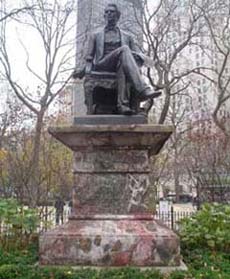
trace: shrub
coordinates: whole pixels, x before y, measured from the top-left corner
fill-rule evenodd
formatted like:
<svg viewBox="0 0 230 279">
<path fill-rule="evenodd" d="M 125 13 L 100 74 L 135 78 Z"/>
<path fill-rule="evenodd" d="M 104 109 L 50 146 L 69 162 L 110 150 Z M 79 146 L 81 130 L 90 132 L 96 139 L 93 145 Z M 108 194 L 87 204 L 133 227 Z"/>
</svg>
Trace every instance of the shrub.
<svg viewBox="0 0 230 279">
<path fill-rule="evenodd" d="M 217 252 L 219 253 L 214 253 L 208 250 L 202 249 L 198 249 L 196 250 L 190 251 L 186 251 L 184 258 L 187 264 L 193 272 L 195 274 L 203 274 L 204 270 L 208 271 L 208 269 L 210 273 L 218 273 L 223 276 L 230 274 L 230 255 L 229 253 L 225 253 Z"/>
<path fill-rule="evenodd" d="M 193 275 L 189 272 L 177 271 L 173 272 L 172 272 L 169 277 L 168 279 L 194 279 Z"/>
<path fill-rule="evenodd" d="M 230 206 L 221 204 L 205 204 L 200 211 L 199 210 L 196 214 L 189 218 L 186 218 L 181 221 L 179 233 L 181 237 L 182 247 L 190 249 L 201 248 L 205 248 L 209 247 L 213 251 L 221 251 L 230 252 Z"/>
<path fill-rule="evenodd" d="M 30 275 L 30 268 L 24 265 L 4 265 L 0 266 L 0 279 L 14 279 L 18 278 L 23 279 L 21 278 L 26 279 L 27 274 L 29 273 Z"/>
<path fill-rule="evenodd" d="M 38 260 L 38 238 L 33 240 L 35 241 L 34 242 L 30 244 L 27 248 L 22 250 L 18 250 L 14 249 L 10 251 L 3 250 L 3 248 L 0 248 L 0 266 L 3 265 L 13 264 L 18 265 L 18 264 L 23 265 L 28 265 L 35 264 Z"/>
<path fill-rule="evenodd" d="M 1 228 L 0 233 L 1 246 L 4 250 L 8 250 L 22 248 L 26 247 L 31 241 L 31 239 L 36 231 L 39 222 L 39 218 L 37 213 L 35 209 L 26 208 L 18 203 L 15 199 L 0 199 L 0 224 Z"/>
<path fill-rule="evenodd" d="M 229 279 L 229 273 L 224 273 L 218 270 L 216 270 L 209 268 L 204 267 L 203 269 L 197 270 L 193 270 L 193 277 L 191 278 L 198 279 Z"/>
<path fill-rule="evenodd" d="M 136 268 L 129 268 L 107 269 L 100 270 L 90 269 L 80 269 L 74 270 L 70 268 L 54 268 L 46 267 L 44 268 L 21 265 L 4 265 L 0 267 L 0 279 L 164 279 L 164 276 L 159 273 L 160 272 L 148 270 L 142 271 Z"/>
<path fill-rule="evenodd" d="M 163 279 L 163 275 L 162 275 L 157 271 L 149 270 L 141 271 L 140 269 L 136 268 L 119 268 L 117 269 L 108 269 L 102 270 L 98 273 L 98 277 L 94 278 L 97 279 L 105 279 L 109 278 L 114 279 L 131 279 L 129 278 L 136 279 Z"/>
</svg>

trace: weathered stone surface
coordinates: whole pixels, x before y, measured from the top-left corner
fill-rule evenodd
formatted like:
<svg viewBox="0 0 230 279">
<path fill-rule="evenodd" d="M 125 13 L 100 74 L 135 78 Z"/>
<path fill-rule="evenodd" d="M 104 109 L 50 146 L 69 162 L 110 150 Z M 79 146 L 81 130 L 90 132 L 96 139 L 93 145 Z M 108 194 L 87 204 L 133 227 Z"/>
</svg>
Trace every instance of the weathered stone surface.
<svg viewBox="0 0 230 279">
<path fill-rule="evenodd" d="M 91 150 L 112 150 L 116 149 L 131 150 L 145 150 L 149 151 L 151 155 L 155 155 L 159 153 L 160 150 L 164 144 L 171 134 L 173 130 L 172 126 L 158 125 L 76 125 L 69 127 L 53 127 L 49 128 L 49 132 L 57 139 L 74 151 Z"/>
<path fill-rule="evenodd" d="M 103 220 L 71 220 L 66 224 L 44 234 L 40 237 L 40 264 L 45 265 L 75 265 L 112 266 L 176 266 L 180 264 L 180 250 L 178 237 L 170 230 L 153 220 L 135 220 L 135 215 L 132 221 L 131 219 Z M 148 229 L 151 226 L 151 230 Z"/>
<path fill-rule="evenodd" d="M 125 126 L 120 125 L 110 126 L 105 125 L 93 126 L 87 126 L 64 128 L 61 130 L 57 129 L 57 138 L 61 137 L 65 143 L 67 139 L 71 141 L 70 147 L 75 150 L 74 155 L 74 180 L 73 203 L 73 214 L 83 215 L 87 216 L 97 214 L 113 214 L 146 213 L 150 211 L 151 197 L 151 187 L 148 176 L 149 170 L 149 151 L 157 152 L 155 139 L 159 139 L 160 145 L 169 135 L 171 131 L 170 127 L 166 128 L 162 126 L 133 125 Z M 149 136 L 154 138 L 148 142 L 149 146 L 146 146 Z M 87 146 L 82 148 L 83 144 Z"/>
<path fill-rule="evenodd" d="M 86 115 L 88 116 L 80 117 L 75 117 L 74 120 L 74 124 L 77 125 L 123 125 L 142 124 L 147 124 L 147 119 L 145 116 L 141 115 L 126 116 L 122 115 Z"/>
<path fill-rule="evenodd" d="M 84 173 L 75 175 L 74 204 L 74 212 L 78 214 L 116 214 L 141 213 L 148 211 L 146 204 L 148 200 L 150 188 L 148 174 L 124 173 L 107 173 L 97 174 L 99 173 L 91 174 L 93 173 L 87 174 Z"/>
<path fill-rule="evenodd" d="M 150 188 L 148 175 L 149 171 L 149 158 L 147 150 L 129 150 L 131 151 L 116 150 L 98 150 L 78 152 L 74 152 L 74 171 L 75 175 L 74 184 L 74 212 L 80 214 L 108 214 L 124 214 L 147 211 L 146 205 Z"/>
<path fill-rule="evenodd" d="M 118 172 L 124 173 L 141 172 L 141 173 L 145 172 L 149 172 L 149 158 L 148 151 L 144 150 L 130 150 L 128 153 L 127 150 L 111 150 L 113 149 L 104 151 L 102 150 L 82 151 L 74 152 L 74 172 L 77 173 L 120 173 Z"/>
<path fill-rule="evenodd" d="M 50 133 L 74 151 L 74 178 L 73 201 L 73 212 L 67 224 L 45 233 L 40 238 L 40 264 L 44 265 L 123 266 L 138 266 L 142 267 L 155 266 L 180 266 L 180 250 L 178 237 L 170 230 L 152 219 L 149 208 L 151 193 L 151 186 L 149 182 L 149 159 L 151 155 L 158 153 L 172 132 L 172 128 L 168 126 L 140 125 L 80 125 L 75 127 L 50 128 Z"/>
</svg>

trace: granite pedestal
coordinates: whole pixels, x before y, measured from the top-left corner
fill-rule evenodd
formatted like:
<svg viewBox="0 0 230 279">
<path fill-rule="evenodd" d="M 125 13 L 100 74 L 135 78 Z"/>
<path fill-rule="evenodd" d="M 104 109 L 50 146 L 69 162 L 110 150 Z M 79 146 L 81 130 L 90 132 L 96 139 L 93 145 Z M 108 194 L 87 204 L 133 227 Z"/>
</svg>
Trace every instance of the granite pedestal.
<svg viewBox="0 0 230 279">
<path fill-rule="evenodd" d="M 67 223 L 43 234 L 40 238 L 40 265 L 102 266 L 137 266 L 142 267 L 165 266 L 180 266 L 180 250 L 178 236 L 166 227 L 153 219 L 152 198 L 151 186 L 149 180 L 149 159 L 158 153 L 172 132 L 172 128 L 168 126 L 144 125 L 77 125 L 70 127 L 49 128 L 49 131 L 54 137 L 73 150 L 74 154 L 74 178 L 73 201 L 73 211 Z"/>
</svg>

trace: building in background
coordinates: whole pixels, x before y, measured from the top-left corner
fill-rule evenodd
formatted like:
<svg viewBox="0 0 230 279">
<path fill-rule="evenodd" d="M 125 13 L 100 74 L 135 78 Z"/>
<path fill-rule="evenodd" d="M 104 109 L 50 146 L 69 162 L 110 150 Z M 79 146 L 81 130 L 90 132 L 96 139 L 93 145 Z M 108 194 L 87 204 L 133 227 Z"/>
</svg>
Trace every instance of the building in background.
<svg viewBox="0 0 230 279">
<path fill-rule="evenodd" d="M 208 25 L 204 18 L 200 18 L 194 25 L 197 33 L 181 54 L 179 58 L 175 64 L 171 74 L 175 76 L 179 75 L 187 69 L 195 69 L 201 67 L 200 71 L 207 75 L 210 78 L 205 78 L 205 75 L 201 75 L 195 74 L 183 79 L 183 82 L 177 84 L 174 89 L 175 93 L 181 90 L 187 81 L 190 85 L 179 95 L 172 96 L 172 103 L 176 108 L 176 110 L 184 114 L 184 119 L 182 124 L 183 128 L 187 125 L 203 130 L 205 129 L 218 130 L 213 121 L 212 114 L 218 101 L 219 88 L 209 80 L 213 80 L 217 82 L 218 76 L 215 72 L 221 73 L 224 57 L 217 48 L 209 30 Z M 181 43 L 185 41 L 190 23 L 189 14 L 193 1 L 178 1 L 174 19 L 166 35 L 166 39 L 165 43 L 168 48 L 168 55 Z M 221 42 L 225 21 L 229 20 L 228 5 L 223 3 L 223 9 L 218 6 L 214 13 L 212 19 L 210 14 L 211 22 L 215 23 L 213 31 L 219 34 L 220 45 L 225 42 Z M 222 119 L 230 122 L 230 99 L 221 106 L 218 116 Z M 229 79 L 230 69 L 230 55 L 224 67 L 223 72 L 222 79 L 226 81 Z M 159 114 L 161 107 L 155 112 Z M 230 91 L 230 83 L 227 90 Z M 216 4 L 219 4 L 218 0 L 216 0 Z M 163 57 L 167 53 L 162 53 Z M 230 46 L 229 41 L 228 44 L 228 49 Z M 204 68 L 213 70 L 204 70 Z"/>
</svg>

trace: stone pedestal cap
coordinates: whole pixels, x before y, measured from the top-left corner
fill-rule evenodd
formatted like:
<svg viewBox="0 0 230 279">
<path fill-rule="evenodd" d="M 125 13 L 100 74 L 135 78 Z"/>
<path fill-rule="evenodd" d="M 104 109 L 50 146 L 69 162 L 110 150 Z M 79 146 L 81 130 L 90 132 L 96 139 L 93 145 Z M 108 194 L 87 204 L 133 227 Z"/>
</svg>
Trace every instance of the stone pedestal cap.
<svg viewBox="0 0 230 279">
<path fill-rule="evenodd" d="M 72 150 L 75 151 L 87 149 L 110 149 L 145 150 L 149 150 L 151 155 L 157 155 L 173 131 L 173 127 L 165 125 L 145 125 L 139 124 L 141 125 L 80 125 L 56 127 L 49 127 L 49 133 L 61 142 Z"/>
</svg>

